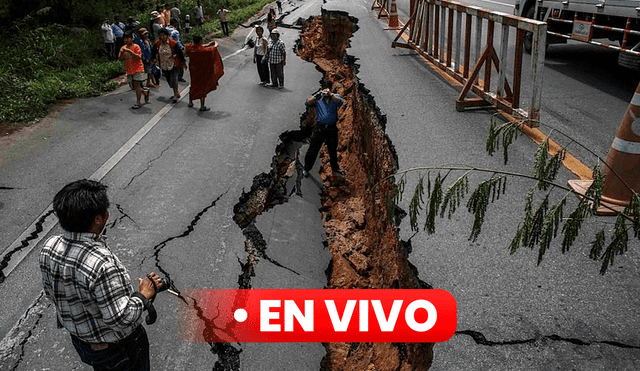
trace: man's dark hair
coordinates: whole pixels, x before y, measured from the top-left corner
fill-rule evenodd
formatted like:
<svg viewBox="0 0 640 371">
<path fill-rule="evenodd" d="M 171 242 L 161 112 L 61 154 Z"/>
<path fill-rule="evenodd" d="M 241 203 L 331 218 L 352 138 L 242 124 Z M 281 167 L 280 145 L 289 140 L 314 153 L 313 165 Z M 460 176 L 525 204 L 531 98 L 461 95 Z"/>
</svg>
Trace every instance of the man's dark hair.
<svg viewBox="0 0 640 371">
<path fill-rule="evenodd" d="M 166 34 L 168 37 L 170 34 L 170 33 L 167 29 L 163 27 L 163 29 L 162 27 L 159 31 L 159 34 Z"/>
<path fill-rule="evenodd" d="M 202 37 L 198 35 L 194 35 L 196 36 L 193 36 L 193 42 L 196 44 L 201 44 L 202 42 Z"/>
<path fill-rule="evenodd" d="M 97 181 L 82 179 L 68 184 L 59 191 L 55 196 L 53 202 L 53 209 L 57 216 L 63 229 L 70 232 L 88 232 L 96 216 L 104 214 L 109 209 L 109 202 L 107 194 L 107 186 Z"/>
<path fill-rule="evenodd" d="M 133 33 L 132 31 L 128 31 L 123 34 L 123 38 L 128 38 L 126 37 L 133 38 Z"/>
</svg>

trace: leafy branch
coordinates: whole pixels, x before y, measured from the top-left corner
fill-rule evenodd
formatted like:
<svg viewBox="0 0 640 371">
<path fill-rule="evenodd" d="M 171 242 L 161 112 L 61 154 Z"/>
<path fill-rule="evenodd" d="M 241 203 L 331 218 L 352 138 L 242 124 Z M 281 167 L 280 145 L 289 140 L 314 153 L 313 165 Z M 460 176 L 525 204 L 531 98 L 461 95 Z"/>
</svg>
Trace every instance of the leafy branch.
<svg viewBox="0 0 640 371">
<path fill-rule="evenodd" d="M 510 253 L 514 254 L 519 247 L 538 248 L 537 265 L 541 263 L 553 240 L 562 234 L 561 253 L 568 252 L 576 240 L 584 221 L 591 217 L 600 208 L 610 208 L 601 202 L 604 177 L 600 171 L 600 160 L 593 168 L 593 182 L 584 195 L 579 195 L 579 202 L 571 212 L 566 210 L 569 197 L 575 193 L 571 188 L 554 182 L 567 152 L 565 148 L 550 157 L 548 140 L 544 140 L 538 147 L 534 155 L 533 174 L 526 174 L 462 165 L 419 167 L 402 170 L 389 177 L 400 177 L 392 197 L 387 197 L 387 211 L 393 210 L 402 197 L 409 173 L 419 172 L 418 180 L 409 204 L 409 223 L 413 231 L 419 231 L 419 215 L 424 212 L 423 230 L 432 235 L 436 231 L 435 222 L 436 216 L 452 218 L 453 214 L 459 209 L 463 199 L 469 195 L 466 205 L 467 211 L 475 217 L 468 240 L 475 242 L 481 232 L 489 205 L 495 202 L 506 192 L 507 178 L 512 177 L 528 179 L 535 183 L 525 199 L 524 216 L 517 228 L 509 246 Z M 628 250 L 629 232 L 633 230 L 633 236 L 640 239 L 640 196 L 634 192 L 632 200 L 624 212 L 618 214 L 608 245 L 604 229 L 598 232 L 591 243 L 590 258 L 601 261 L 600 273 L 604 274 L 613 263 L 615 255 L 622 255 Z M 508 147 L 522 134 L 520 124 L 511 122 L 499 124 L 492 120 L 486 142 L 486 150 L 491 156 L 502 148 L 504 163 L 508 164 Z M 471 193 L 468 176 L 472 173 L 489 174 L 487 178 L 479 183 Z M 457 172 L 462 172 L 447 188 L 444 182 L 448 176 Z M 552 201 L 553 190 L 564 192 L 557 202 Z M 536 193 L 545 192 L 538 203 L 534 204 Z M 446 171 L 444 176 L 439 171 Z M 563 217 L 568 212 L 569 217 Z"/>
</svg>

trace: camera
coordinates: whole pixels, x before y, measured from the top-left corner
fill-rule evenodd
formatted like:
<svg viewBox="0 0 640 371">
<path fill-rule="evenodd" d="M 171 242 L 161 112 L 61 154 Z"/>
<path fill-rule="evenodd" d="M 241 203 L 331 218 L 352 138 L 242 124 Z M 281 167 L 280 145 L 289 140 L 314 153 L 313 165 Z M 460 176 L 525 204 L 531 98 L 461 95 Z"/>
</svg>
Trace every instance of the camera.
<svg viewBox="0 0 640 371">
<path fill-rule="evenodd" d="M 326 97 L 327 93 L 327 91 L 326 90 L 322 90 L 320 91 L 314 95 L 314 97 L 316 100 L 320 100 Z"/>
</svg>

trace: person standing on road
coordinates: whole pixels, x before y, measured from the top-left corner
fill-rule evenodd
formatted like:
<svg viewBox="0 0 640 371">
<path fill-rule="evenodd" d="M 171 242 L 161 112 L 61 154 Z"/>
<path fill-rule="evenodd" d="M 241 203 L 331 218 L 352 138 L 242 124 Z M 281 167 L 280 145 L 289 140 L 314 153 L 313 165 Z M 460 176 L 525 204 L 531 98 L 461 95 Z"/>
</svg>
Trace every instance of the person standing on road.
<svg viewBox="0 0 640 371">
<path fill-rule="evenodd" d="M 123 37 L 124 35 L 124 23 L 120 22 L 118 17 L 114 18 L 114 22 L 111 26 L 113 34 L 115 38 L 115 56 L 119 55 L 120 49 L 124 43 Z"/>
<path fill-rule="evenodd" d="M 155 63 L 158 59 L 163 74 L 167 80 L 168 84 L 173 90 L 174 94 L 171 101 L 176 104 L 181 95 L 178 90 L 178 71 L 182 65 L 187 69 L 185 56 L 175 40 L 169 38 L 169 32 L 166 28 L 160 29 L 159 38 L 154 45 L 152 52 L 152 58 L 151 63 Z"/>
<path fill-rule="evenodd" d="M 271 32 L 271 36 L 272 42 L 268 49 L 267 58 L 270 65 L 271 83 L 268 87 L 283 89 L 284 87 L 284 66 L 286 66 L 286 48 L 284 42 L 280 38 L 280 34 L 278 29 L 273 29 Z"/>
<path fill-rule="evenodd" d="M 101 30 L 103 35 L 103 38 L 108 59 L 111 60 L 116 60 L 115 45 L 115 39 L 112 28 L 110 24 L 108 19 L 104 19 L 104 20 L 101 26 Z"/>
<path fill-rule="evenodd" d="M 151 59 L 152 48 L 151 43 L 149 39 L 149 31 L 143 27 L 139 29 L 140 37 L 137 43 L 140 47 L 142 52 L 142 59 L 145 71 L 147 75 L 147 87 L 157 87 L 155 80 L 155 76 L 153 67 L 156 65 L 151 65 L 150 61 Z"/>
<path fill-rule="evenodd" d="M 267 29 L 270 31 L 268 32 L 272 32 L 272 30 L 276 28 L 276 14 L 274 9 L 272 8 L 271 7 L 268 13 L 266 21 L 267 23 Z"/>
<path fill-rule="evenodd" d="M 278 9 L 278 13 L 281 14 L 282 14 L 282 5 L 281 0 L 276 0 L 276 2 Z"/>
<path fill-rule="evenodd" d="M 316 124 L 311 135 L 310 143 L 305 158 L 305 162 L 303 170 L 304 177 L 308 177 L 323 143 L 326 144 L 327 150 L 329 154 L 330 164 L 334 177 L 343 178 L 344 174 L 339 166 L 337 157 L 338 135 L 338 129 L 337 125 L 338 117 L 338 109 L 343 105 L 343 100 L 341 96 L 333 93 L 328 87 L 307 99 L 305 103 L 306 107 L 315 107 L 316 111 Z"/>
<path fill-rule="evenodd" d="M 221 27 L 223 32 L 225 36 L 229 36 L 229 31 L 227 19 L 227 15 L 229 12 L 228 10 L 221 7 L 221 8 L 218 9 L 217 13 L 220 19 Z"/>
<path fill-rule="evenodd" d="M 188 107 L 193 107 L 193 100 L 200 100 L 200 111 L 209 111 L 211 108 L 205 106 L 205 102 L 207 94 L 212 91 L 217 89 L 218 82 L 224 73 L 223 63 L 218 50 L 218 44 L 216 40 L 203 45 L 201 36 L 197 35 L 193 37 L 193 42 L 185 46 L 187 54 L 189 57 L 189 69 L 191 78 L 191 82 Z"/>
<path fill-rule="evenodd" d="M 167 3 L 165 3 L 162 11 L 161 14 L 163 17 L 165 27 L 169 25 L 170 25 L 171 17 L 170 5 Z"/>
<path fill-rule="evenodd" d="M 49 238 L 40 252 L 39 263 L 45 296 L 55 305 L 58 328 L 64 328 L 70 333 L 72 343 L 82 361 L 97 370 L 125 370 L 134 371 L 150 369 L 148 336 L 141 323 L 143 311 L 149 307 L 149 301 L 155 297 L 157 287 L 162 287 L 161 278 L 152 271 L 143 279 L 138 278 L 138 291 L 134 292 L 129 274 L 124 266 L 108 247 L 102 233 L 109 218 L 107 186 L 92 180 L 83 179 L 67 184 L 54 196 L 53 209 L 65 234 Z"/>
<path fill-rule="evenodd" d="M 174 7 L 170 9 L 171 18 L 171 22 L 175 20 L 176 27 L 179 32 L 182 32 L 181 25 L 181 12 L 179 8 L 178 7 L 178 2 L 176 2 L 175 4 L 174 2 Z"/>
<path fill-rule="evenodd" d="M 259 84 L 264 86 L 268 85 L 270 81 L 269 76 L 269 70 L 267 58 L 268 42 L 264 35 L 264 29 L 259 25 L 255 26 L 256 35 L 257 35 L 254 48 L 254 56 L 253 61 L 257 66 L 257 70 L 261 81 Z"/>
<path fill-rule="evenodd" d="M 198 0 L 197 5 L 195 9 L 195 14 L 196 24 L 199 29 L 201 27 L 203 23 L 204 13 L 202 5 L 200 0 Z"/>
<path fill-rule="evenodd" d="M 124 34 L 125 45 L 120 49 L 119 58 L 124 61 L 127 77 L 131 83 L 133 88 L 136 92 L 137 103 L 132 106 L 132 109 L 137 109 L 141 107 L 140 99 L 143 95 L 146 103 L 148 103 L 150 94 L 149 90 L 143 88 L 142 84 L 147 78 L 142 57 L 141 47 L 133 42 L 133 36 L 131 32 L 128 32 Z"/>
<path fill-rule="evenodd" d="M 167 26 L 166 28 L 169 32 L 169 37 L 177 42 L 179 47 L 184 54 L 184 45 L 183 45 L 180 32 L 177 30 L 175 20 L 171 19 L 171 25 Z M 178 71 L 178 81 L 181 82 L 186 82 L 183 77 L 184 75 L 184 67 L 185 66 L 181 65 Z"/>
<path fill-rule="evenodd" d="M 164 28 L 163 19 L 163 18 L 159 12 L 155 11 L 154 10 L 151 14 L 152 26 L 152 30 L 154 38 L 154 41 L 158 41 L 159 37 L 160 30 Z"/>
</svg>

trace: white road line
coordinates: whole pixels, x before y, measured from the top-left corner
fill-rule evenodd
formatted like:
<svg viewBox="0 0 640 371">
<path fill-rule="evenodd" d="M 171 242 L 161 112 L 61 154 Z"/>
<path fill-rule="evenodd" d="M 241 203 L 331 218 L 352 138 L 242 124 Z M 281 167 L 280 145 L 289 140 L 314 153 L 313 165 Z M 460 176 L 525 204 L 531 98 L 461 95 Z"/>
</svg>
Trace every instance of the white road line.
<svg viewBox="0 0 640 371">
<path fill-rule="evenodd" d="M 10 256 L 7 266 L 1 272 L 5 279 L 24 259 L 35 247 L 55 226 L 58 222 L 57 218 L 51 216 L 53 208 L 51 202 L 44 211 L 24 230 L 22 234 L 11 243 L 0 255 L 0 262 L 4 261 L 5 257 Z M 105 177 L 130 151 L 138 143 L 139 143 L 174 106 L 172 103 L 168 103 L 137 132 L 109 159 L 97 170 L 88 179 L 99 181 Z M 247 49 L 248 45 L 230 55 L 222 58 L 223 61 Z M 182 101 L 191 85 L 187 85 L 180 93 Z M 32 235 L 33 239 L 29 240 L 27 246 L 21 249 L 22 241 L 24 241 Z M 44 222 L 38 222 L 44 218 Z"/>
</svg>

